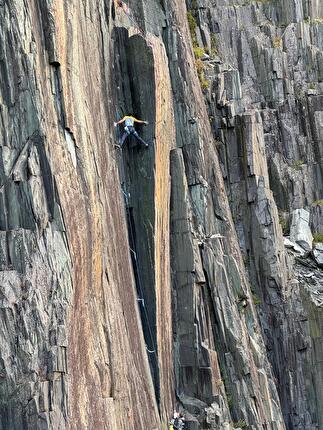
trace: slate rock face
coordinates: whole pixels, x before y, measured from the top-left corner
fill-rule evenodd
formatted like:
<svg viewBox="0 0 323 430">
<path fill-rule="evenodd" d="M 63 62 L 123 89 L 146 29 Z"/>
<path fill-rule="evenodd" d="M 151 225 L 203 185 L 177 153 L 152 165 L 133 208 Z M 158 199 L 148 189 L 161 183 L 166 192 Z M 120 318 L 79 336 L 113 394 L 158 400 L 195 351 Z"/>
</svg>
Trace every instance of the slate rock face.
<svg viewBox="0 0 323 430">
<path fill-rule="evenodd" d="M 290 247 L 285 250 L 280 218 L 288 219 L 294 209 L 306 210 L 313 233 L 321 232 L 322 166 L 322 7 L 320 2 L 227 2 L 168 0 L 130 0 L 121 7 L 112 0 L 23 1 L 0 1 L 0 268 L 0 430 L 65 429 L 165 429 L 175 407 L 184 412 L 189 429 L 312 429 L 322 426 L 321 348 L 322 338 L 322 271 L 310 255 L 302 255 Z M 121 129 L 115 130 L 112 123 L 128 113 L 149 121 L 149 126 L 136 129 L 151 147 L 139 147 L 130 137 L 122 151 L 115 148 Z M 192 46 L 206 49 L 197 63 Z"/>
<path fill-rule="evenodd" d="M 138 310 L 127 237 L 126 221 L 112 139 L 113 115 L 108 103 L 110 66 L 107 61 L 110 48 L 109 23 L 110 3 L 86 2 L 81 9 L 75 2 L 5 2 L 0 3 L 1 77 L 0 83 L 1 117 L 1 231 L 0 408 L 0 429 L 129 428 L 151 427 L 157 429 L 160 424 Z"/>
<path fill-rule="evenodd" d="M 322 294 L 316 279 L 320 279 L 320 270 L 315 262 L 288 245 L 288 253 L 284 248 L 281 235 L 291 234 L 292 241 L 296 240 L 295 230 L 305 233 L 308 252 L 312 246 L 312 236 L 321 232 L 322 167 L 321 111 L 322 89 L 319 64 L 322 58 L 322 7 L 317 1 L 301 2 L 229 2 L 224 0 L 215 5 L 209 1 L 186 2 L 196 24 L 193 33 L 195 44 L 213 54 L 210 59 L 203 62 L 205 82 L 201 79 L 220 158 L 220 163 L 241 248 L 251 283 L 269 359 L 272 363 L 287 429 L 313 429 L 322 426 L 321 411 L 316 407 L 321 390 L 310 385 L 317 371 L 310 366 L 316 354 L 307 321 L 311 320 L 313 311 L 321 314 L 320 299 L 312 309 L 312 298 Z M 292 220 L 293 210 L 306 215 L 301 231 Z M 303 291 L 309 291 L 314 283 L 316 292 L 310 296 Z M 298 265 L 304 268 L 304 273 L 297 270 Z M 300 333 L 303 340 L 299 345 Z"/>
</svg>

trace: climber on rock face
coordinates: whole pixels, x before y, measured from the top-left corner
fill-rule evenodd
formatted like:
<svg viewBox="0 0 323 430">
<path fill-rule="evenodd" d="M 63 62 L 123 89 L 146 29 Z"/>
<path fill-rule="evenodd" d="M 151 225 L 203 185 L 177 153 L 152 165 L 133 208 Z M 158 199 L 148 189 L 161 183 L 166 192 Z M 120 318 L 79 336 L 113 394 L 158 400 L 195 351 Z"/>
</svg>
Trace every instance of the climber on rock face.
<svg viewBox="0 0 323 430">
<path fill-rule="evenodd" d="M 113 123 L 115 127 L 120 124 L 124 123 L 124 132 L 119 142 L 120 146 L 122 147 L 125 142 L 126 138 L 131 135 L 135 137 L 136 139 L 137 140 L 147 148 L 148 148 L 149 145 L 140 137 L 135 129 L 134 124 L 135 122 L 140 124 L 144 124 L 147 125 L 148 123 L 147 121 L 139 120 L 132 116 L 124 116 L 122 119 L 117 122 Z"/>
</svg>

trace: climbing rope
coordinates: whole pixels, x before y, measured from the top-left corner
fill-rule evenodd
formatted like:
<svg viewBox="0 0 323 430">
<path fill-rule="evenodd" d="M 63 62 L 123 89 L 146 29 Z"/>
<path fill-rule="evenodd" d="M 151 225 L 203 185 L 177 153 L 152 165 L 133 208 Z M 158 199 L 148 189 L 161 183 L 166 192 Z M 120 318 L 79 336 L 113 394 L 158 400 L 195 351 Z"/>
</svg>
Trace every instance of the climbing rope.
<svg viewBox="0 0 323 430">
<path fill-rule="evenodd" d="M 145 303 L 142 282 L 141 275 L 138 262 L 137 253 L 130 245 L 129 250 L 133 257 L 132 259 L 134 267 L 135 276 L 138 292 L 138 296 L 137 300 L 141 305 L 141 307 L 146 325 L 148 329 L 149 341 L 150 347 L 146 344 L 146 349 L 149 354 L 154 354 L 157 358 L 157 353 L 154 340 L 152 329 L 150 325 L 149 318 L 147 310 Z M 129 200 L 130 194 L 127 190 L 125 185 L 124 166 L 122 148 L 120 148 L 120 171 L 121 169 L 120 176 L 122 176 L 121 189 L 124 196 L 125 201 L 125 205 L 128 227 L 129 227 L 130 243 L 133 246 L 135 246 L 135 238 L 134 227 L 129 207 Z"/>
<path fill-rule="evenodd" d="M 136 251 L 134 251 L 130 246 L 130 250 L 133 255 L 133 259 L 135 263 L 135 268 L 137 276 L 139 295 L 137 301 L 141 303 L 149 333 L 150 342 L 152 349 L 146 345 L 146 349 L 149 353 L 157 355 L 154 340 L 154 338 L 150 324 L 147 309 L 145 303 L 143 290 L 142 283 Z M 130 241 L 133 245 L 135 244 L 134 237 L 134 228 L 130 214 L 130 210 L 127 210 L 128 223 L 129 227 L 130 235 Z"/>
</svg>

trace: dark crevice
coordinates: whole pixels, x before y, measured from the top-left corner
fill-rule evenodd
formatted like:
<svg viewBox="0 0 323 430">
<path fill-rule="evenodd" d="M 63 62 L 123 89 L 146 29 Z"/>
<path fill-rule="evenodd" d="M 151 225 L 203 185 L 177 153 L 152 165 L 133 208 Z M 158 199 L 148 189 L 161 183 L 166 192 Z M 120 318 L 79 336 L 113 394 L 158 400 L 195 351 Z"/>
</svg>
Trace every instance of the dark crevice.
<svg viewBox="0 0 323 430">
<path fill-rule="evenodd" d="M 35 132 L 30 139 L 36 147 L 39 157 L 39 159 L 42 175 L 48 208 L 50 215 L 50 221 L 54 219 L 55 194 L 54 179 L 52 174 L 51 169 L 47 156 L 45 146 L 45 137 L 39 132 Z"/>
<path fill-rule="evenodd" d="M 148 315 L 147 308 L 150 304 L 145 302 L 145 296 L 142 283 L 140 270 L 138 265 L 137 256 L 137 250 L 136 243 L 137 243 L 135 226 L 133 214 L 133 208 L 128 207 L 126 210 L 127 214 L 127 222 L 129 234 L 129 244 L 132 263 L 136 286 L 139 307 L 142 324 L 143 327 L 144 337 L 148 354 L 150 368 L 153 379 L 156 395 L 158 402 L 160 398 L 160 392 L 157 350 L 155 330 L 151 327 Z"/>
<path fill-rule="evenodd" d="M 156 324 L 156 302 L 154 248 L 154 228 L 155 220 L 154 195 L 155 191 L 154 176 L 154 150 L 152 144 L 154 129 L 153 127 L 156 109 L 155 104 L 154 62 L 151 49 L 140 35 L 129 37 L 126 29 L 115 28 L 113 34 L 115 51 L 114 56 L 114 67 L 113 71 L 115 78 L 113 91 L 116 109 L 116 120 L 120 119 L 125 115 L 132 115 L 139 119 L 146 120 L 153 126 L 144 127 L 136 125 L 137 132 L 145 141 L 151 144 L 148 150 L 137 142 L 133 137 L 128 137 L 119 156 L 119 175 L 126 202 L 129 243 L 135 280 L 137 289 L 138 301 L 146 346 L 158 405 L 160 396 Z M 118 140 L 123 132 L 123 127 L 119 126 L 116 135 Z"/>
<path fill-rule="evenodd" d="M 65 106 L 64 101 L 62 85 L 61 71 L 59 63 L 52 63 L 53 69 L 53 75 L 54 87 L 55 95 L 54 93 L 55 103 L 55 107 L 57 114 L 58 119 L 62 129 L 67 129 L 66 124 Z"/>
</svg>

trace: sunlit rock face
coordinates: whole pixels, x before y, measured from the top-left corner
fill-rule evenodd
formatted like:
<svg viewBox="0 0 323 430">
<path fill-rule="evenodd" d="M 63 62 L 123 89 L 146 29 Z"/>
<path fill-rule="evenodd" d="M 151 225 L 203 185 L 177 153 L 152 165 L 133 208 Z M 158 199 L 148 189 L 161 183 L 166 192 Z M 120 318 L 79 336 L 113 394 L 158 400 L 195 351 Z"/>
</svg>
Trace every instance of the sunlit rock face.
<svg viewBox="0 0 323 430">
<path fill-rule="evenodd" d="M 0 0 L 0 271 L 0 430 L 66 429 L 157 430 L 166 428 L 175 408 L 184 414 L 187 429 L 314 430 L 323 426 L 322 359 L 322 226 L 323 46 L 323 13 L 321 1 L 238 1 L 130 0 L 125 3 L 108 0 L 48 0 L 40 1 Z M 117 143 L 124 126 L 114 127 L 114 122 L 129 114 L 148 122 L 147 126 L 136 124 L 137 131 L 149 145 L 147 149 L 130 136 L 121 150 Z"/>
</svg>

